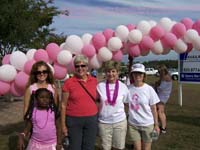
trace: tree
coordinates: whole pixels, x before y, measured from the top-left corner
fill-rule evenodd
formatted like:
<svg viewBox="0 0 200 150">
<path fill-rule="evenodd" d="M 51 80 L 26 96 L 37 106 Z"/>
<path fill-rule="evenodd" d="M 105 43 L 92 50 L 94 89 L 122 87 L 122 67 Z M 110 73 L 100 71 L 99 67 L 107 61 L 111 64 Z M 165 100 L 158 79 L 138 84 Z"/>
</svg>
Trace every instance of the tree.
<svg viewBox="0 0 200 150">
<path fill-rule="evenodd" d="M 1 8 L 0 11 L 0 55 L 3 56 L 17 50 L 26 51 L 30 48 L 41 48 L 45 46 L 49 40 L 55 37 L 58 37 L 58 35 L 53 34 L 54 29 L 52 29 L 48 26 L 53 23 L 53 17 L 60 14 L 65 15 L 69 14 L 68 10 L 60 11 L 57 7 L 53 6 L 53 0 L 1 0 L 0 3 Z"/>
</svg>

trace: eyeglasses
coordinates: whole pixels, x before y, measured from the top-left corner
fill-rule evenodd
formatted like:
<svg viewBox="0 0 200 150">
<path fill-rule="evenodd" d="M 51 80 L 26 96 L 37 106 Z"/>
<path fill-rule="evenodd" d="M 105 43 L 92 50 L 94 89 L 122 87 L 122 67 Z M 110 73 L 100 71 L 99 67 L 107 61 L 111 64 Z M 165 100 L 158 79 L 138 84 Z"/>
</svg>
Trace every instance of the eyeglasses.
<svg viewBox="0 0 200 150">
<path fill-rule="evenodd" d="M 86 65 L 75 65 L 75 68 L 81 68 L 79 67 L 83 68 L 87 66 Z"/>
<path fill-rule="evenodd" d="M 47 74 L 50 72 L 46 70 L 42 70 L 44 71 L 36 71 L 35 73 L 36 75 Z"/>
</svg>

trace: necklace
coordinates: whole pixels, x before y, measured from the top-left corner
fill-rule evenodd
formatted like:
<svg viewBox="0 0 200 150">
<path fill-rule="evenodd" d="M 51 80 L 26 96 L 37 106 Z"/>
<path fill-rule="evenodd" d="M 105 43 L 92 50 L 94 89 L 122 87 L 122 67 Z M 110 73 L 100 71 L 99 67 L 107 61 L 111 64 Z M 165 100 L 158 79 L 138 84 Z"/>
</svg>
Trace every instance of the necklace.
<svg viewBox="0 0 200 150">
<path fill-rule="evenodd" d="M 120 81 L 116 80 L 115 85 L 113 96 L 112 101 L 110 97 L 109 83 L 107 79 L 106 84 L 106 91 L 107 99 L 109 100 L 107 100 L 110 105 L 114 106 L 116 104 L 116 100 L 118 95 L 119 86 L 119 82 Z"/>
<path fill-rule="evenodd" d="M 38 122 L 37 121 L 37 117 L 36 112 L 37 114 L 37 109 L 36 107 L 35 114 L 35 118 L 36 126 L 41 129 L 45 128 L 46 127 L 49 115 L 49 112 L 47 110 L 46 120 L 43 126 L 39 126 Z"/>
</svg>

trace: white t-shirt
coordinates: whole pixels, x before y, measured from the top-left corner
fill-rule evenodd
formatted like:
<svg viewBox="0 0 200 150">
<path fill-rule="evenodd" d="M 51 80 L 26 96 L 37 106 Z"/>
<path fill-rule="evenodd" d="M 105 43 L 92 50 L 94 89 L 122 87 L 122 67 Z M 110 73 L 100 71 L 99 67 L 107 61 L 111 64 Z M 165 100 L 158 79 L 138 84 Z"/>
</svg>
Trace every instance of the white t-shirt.
<svg viewBox="0 0 200 150">
<path fill-rule="evenodd" d="M 130 124 L 137 126 L 146 126 L 154 124 L 154 120 L 153 115 L 151 109 L 151 105 L 153 105 L 159 102 L 160 101 L 155 91 L 152 87 L 145 83 L 144 84 L 144 85 L 140 87 L 135 87 L 134 85 L 130 85 L 129 88 L 131 98 L 129 102 L 129 118 L 128 120 Z"/>
<path fill-rule="evenodd" d="M 97 91 L 100 97 L 99 114 L 99 121 L 103 123 L 107 123 L 110 124 L 119 122 L 124 120 L 125 118 L 126 120 L 126 116 L 124 107 L 124 103 L 129 101 L 128 98 L 130 98 L 129 91 L 126 85 L 120 81 L 119 82 L 119 86 L 118 95 L 116 100 L 116 104 L 113 106 L 107 103 L 106 86 L 106 81 L 102 81 L 104 82 L 100 82 L 97 86 Z M 115 85 L 115 83 L 111 84 L 109 83 L 110 96 L 111 100 L 113 97 Z"/>
</svg>

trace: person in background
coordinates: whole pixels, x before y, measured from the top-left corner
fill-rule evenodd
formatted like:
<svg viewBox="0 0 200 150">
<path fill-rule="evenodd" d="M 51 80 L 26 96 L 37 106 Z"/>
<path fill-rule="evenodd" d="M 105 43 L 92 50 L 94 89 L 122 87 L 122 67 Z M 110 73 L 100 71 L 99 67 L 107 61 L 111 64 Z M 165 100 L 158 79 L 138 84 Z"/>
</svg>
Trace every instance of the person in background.
<svg viewBox="0 0 200 150">
<path fill-rule="evenodd" d="M 26 88 L 24 98 L 24 110 L 23 108 L 24 115 L 25 115 L 28 109 L 31 94 L 39 88 L 46 88 L 53 93 L 54 97 L 55 104 L 58 105 L 58 94 L 52 71 L 51 70 L 51 69 L 47 63 L 43 61 L 37 61 L 32 67 L 30 75 Z"/>
<path fill-rule="evenodd" d="M 109 150 L 114 149 L 123 150 L 125 147 L 125 140 L 127 129 L 127 121 L 125 112 L 124 103 L 128 101 L 129 96 L 129 92 L 127 86 L 118 79 L 120 70 L 120 62 L 111 61 L 107 61 L 109 62 L 104 63 L 103 68 L 105 69 L 106 79 L 105 81 L 100 82 L 97 86 L 97 90 L 100 101 L 99 108 L 99 134 L 101 141 L 101 145 L 103 150 Z"/>
<path fill-rule="evenodd" d="M 94 150 L 96 140 L 97 126 L 97 114 L 98 110 L 96 104 L 96 93 L 97 79 L 87 74 L 88 70 L 88 58 L 82 55 L 77 55 L 74 60 L 74 64 L 75 68 L 74 76 L 66 80 L 62 88 L 61 114 L 61 121 L 62 131 L 64 135 L 68 135 L 69 139 L 69 150 Z"/>
<path fill-rule="evenodd" d="M 167 68 L 165 65 L 161 65 L 158 70 L 159 72 L 160 77 L 158 81 L 155 82 L 155 88 L 160 99 L 160 101 L 157 105 L 158 112 L 158 116 L 160 124 L 160 127 L 161 133 L 166 133 L 166 118 L 165 109 L 165 105 L 167 102 L 170 96 L 172 89 L 172 80 Z"/>
<path fill-rule="evenodd" d="M 31 132 L 31 136 L 26 149 L 29 150 L 53 150 L 58 149 L 56 150 L 61 150 L 62 146 L 61 143 L 59 129 L 58 131 L 60 121 L 58 120 L 59 114 L 58 108 L 54 100 L 53 93 L 46 88 L 40 88 L 33 92 L 30 98 L 30 101 L 28 109 L 24 117 L 26 122 L 25 124 L 25 128 L 23 132 L 19 134 L 19 149 L 22 150 L 25 148 L 24 141 L 25 137 L 30 135 L 29 133 Z"/>
<path fill-rule="evenodd" d="M 160 130 L 158 124 L 158 117 L 157 113 L 156 104 L 160 101 L 155 91 L 151 86 L 146 83 L 145 82 L 146 75 L 145 72 L 145 68 L 143 64 L 137 63 L 132 66 L 130 76 L 131 74 L 131 77 L 134 82 L 129 86 L 129 88 L 131 99 L 129 102 L 129 106 L 128 129 L 128 135 L 131 142 L 133 142 L 135 150 L 150 150 L 152 141 L 151 133 L 155 132 L 159 134 Z"/>
</svg>

